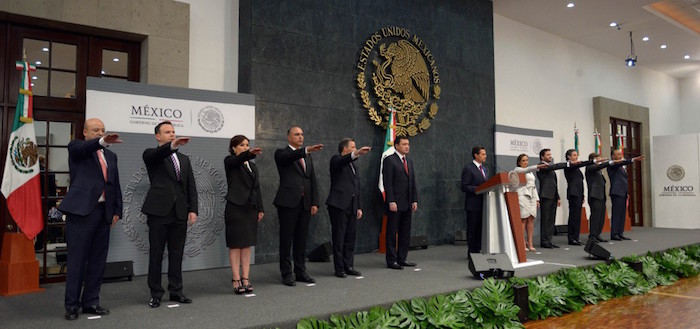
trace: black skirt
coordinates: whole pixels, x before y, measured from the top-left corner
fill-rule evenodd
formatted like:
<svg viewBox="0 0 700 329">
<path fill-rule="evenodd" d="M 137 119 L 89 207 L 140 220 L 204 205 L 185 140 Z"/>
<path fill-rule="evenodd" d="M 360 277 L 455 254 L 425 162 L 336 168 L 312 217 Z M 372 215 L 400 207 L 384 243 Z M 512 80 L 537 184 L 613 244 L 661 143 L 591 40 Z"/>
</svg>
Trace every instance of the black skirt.
<svg viewBox="0 0 700 329">
<path fill-rule="evenodd" d="M 244 248 L 254 246 L 257 240 L 257 222 L 258 210 L 254 208 L 250 203 L 242 206 L 236 205 L 227 201 L 225 209 L 225 227 L 226 243 L 228 248 Z"/>
</svg>

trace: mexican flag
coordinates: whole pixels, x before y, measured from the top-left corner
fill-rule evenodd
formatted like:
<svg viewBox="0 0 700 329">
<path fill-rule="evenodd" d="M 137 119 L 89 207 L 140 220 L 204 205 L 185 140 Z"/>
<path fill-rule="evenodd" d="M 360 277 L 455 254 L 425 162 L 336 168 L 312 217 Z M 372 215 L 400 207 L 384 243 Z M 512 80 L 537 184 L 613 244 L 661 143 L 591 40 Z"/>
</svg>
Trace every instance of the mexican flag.
<svg viewBox="0 0 700 329">
<path fill-rule="evenodd" d="M 33 239 L 43 228 L 43 220 L 41 200 L 40 170 L 32 112 L 32 93 L 30 71 L 34 71 L 35 67 L 30 65 L 26 60 L 16 62 L 17 69 L 22 70 L 22 74 L 16 109 L 10 137 L 1 188 L 1 192 L 7 200 L 8 210 L 20 229 L 29 239 Z"/>
<path fill-rule="evenodd" d="M 622 133 L 618 130 L 617 139 L 617 141 L 618 149 L 621 150 L 622 155 L 624 156 L 624 141 Z"/>
<path fill-rule="evenodd" d="M 389 119 L 387 123 L 387 128 L 385 140 L 384 147 L 380 163 L 380 168 L 378 186 L 379 189 L 382 193 L 383 198 L 386 199 L 385 194 L 385 190 L 383 184 L 383 177 L 382 173 L 383 169 L 383 162 L 385 158 L 395 153 L 395 149 L 393 146 L 393 142 L 395 138 L 396 119 L 395 118 L 395 110 L 390 109 L 390 114 Z"/>
<path fill-rule="evenodd" d="M 596 129 L 594 133 L 595 143 L 594 141 L 595 149 L 595 153 L 599 154 L 600 156 L 601 152 L 601 145 L 600 134 Z"/>
<path fill-rule="evenodd" d="M 575 123 L 574 130 L 574 139 L 575 147 L 574 147 L 576 152 L 579 153 L 579 131 L 576 127 L 576 125 Z"/>
</svg>

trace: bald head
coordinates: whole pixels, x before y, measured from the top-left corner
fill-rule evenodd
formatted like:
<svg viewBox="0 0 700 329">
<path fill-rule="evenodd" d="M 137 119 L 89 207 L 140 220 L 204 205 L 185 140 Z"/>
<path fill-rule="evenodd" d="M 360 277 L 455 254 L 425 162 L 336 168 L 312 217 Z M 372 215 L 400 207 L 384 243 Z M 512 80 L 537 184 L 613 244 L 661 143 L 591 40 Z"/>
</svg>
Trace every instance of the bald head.
<svg viewBox="0 0 700 329">
<path fill-rule="evenodd" d="M 103 137 L 105 133 L 105 129 L 104 124 L 100 119 L 94 118 L 90 118 L 85 121 L 83 133 L 85 137 L 85 140 L 90 140 Z"/>
</svg>

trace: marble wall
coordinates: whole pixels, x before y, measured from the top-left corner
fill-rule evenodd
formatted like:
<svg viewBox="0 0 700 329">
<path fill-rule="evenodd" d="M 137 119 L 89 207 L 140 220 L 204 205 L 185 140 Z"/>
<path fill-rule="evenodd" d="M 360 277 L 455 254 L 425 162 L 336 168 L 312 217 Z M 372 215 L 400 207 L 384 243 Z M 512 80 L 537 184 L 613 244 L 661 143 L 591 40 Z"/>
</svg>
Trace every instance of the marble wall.
<svg viewBox="0 0 700 329">
<path fill-rule="evenodd" d="M 385 132 L 371 122 L 361 103 L 356 85 L 357 63 L 363 43 L 370 35 L 384 27 L 396 26 L 405 28 L 422 39 L 433 55 L 439 70 L 442 92 L 439 102 L 439 111 L 428 130 L 411 139 L 411 156 L 414 160 L 419 192 L 419 211 L 413 216 L 412 235 L 426 235 L 431 244 L 452 243 L 455 230 L 465 229 L 464 196 L 460 189 L 461 168 L 471 159 L 471 146 L 484 145 L 489 153 L 493 153 L 493 131 L 495 122 L 494 83 L 493 23 L 492 2 L 488 0 L 451 1 L 411 0 L 387 0 L 375 1 L 353 0 L 240 0 L 239 91 L 256 95 L 256 131 L 255 144 L 263 148 L 263 155 L 256 160 L 261 172 L 261 183 L 267 215 L 260 225 L 256 257 L 258 263 L 278 260 L 278 215 L 272 203 L 279 181 L 273 155 L 275 149 L 287 146 L 286 131 L 290 125 L 300 125 L 305 131 L 306 145 L 321 143 L 327 145 L 323 151 L 313 154 L 322 202 L 326 199 L 330 185 L 328 163 L 342 137 L 354 137 L 358 145 L 371 145 L 375 150 L 357 162 L 361 178 L 365 216 L 359 223 L 357 234 L 357 252 L 367 252 L 377 249 L 383 209 L 377 182 Z M 330 240 L 330 224 L 326 207 L 322 206 L 318 216 L 311 218 L 307 250 L 311 250 L 322 243 Z"/>
</svg>

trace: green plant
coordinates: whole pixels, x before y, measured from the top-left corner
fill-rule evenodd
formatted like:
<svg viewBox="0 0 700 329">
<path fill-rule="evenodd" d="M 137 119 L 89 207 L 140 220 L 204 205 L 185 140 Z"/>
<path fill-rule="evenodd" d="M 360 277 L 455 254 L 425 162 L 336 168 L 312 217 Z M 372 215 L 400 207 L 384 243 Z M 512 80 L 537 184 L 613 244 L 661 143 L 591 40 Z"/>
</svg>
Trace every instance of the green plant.
<svg viewBox="0 0 700 329">
<path fill-rule="evenodd" d="M 529 308 L 530 312 L 529 317 L 532 319 L 544 319 L 550 316 L 560 316 L 570 310 L 567 304 L 567 300 L 568 288 L 557 281 L 547 276 L 541 276 L 534 279 L 528 280 L 529 300 Z"/>
<path fill-rule="evenodd" d="M 330 329 L 331 327 L 328 321 L 317 319 L 314 317 L 311 317 L 303 319 L 301 321 L 297 323 L 297 329 Z"/>
<path fill-rule="evenodd" d="M 656 261 L 654 257 L 653 258 L 650 253 L 645 256 L 639 259 L 642 261 L 643 269 L 643 274 L 646 279 L 652 287 L 659 285 L 669 285 L 678 280 L 678 276 L 672 273 L 665 271 L 661 271 L 660 266 Z"/>
<path fill-rule="evenodd" d="M 477 328 L 496 328 L 500 329 L 513 328 L 523 328 L 517 317 L 520 308 L 514 304 L 512 286 L 504 281 L 497 281 L 491 278 L 484 281 L 483 287 L 474 289 L 469 300 L 470 306 L 473 311 L 469 315 L 474 321 Z"/>
<path fill-rule="evenodd" d="M 568 298 L 571 299 L 578 300 L 582 303 L 589 304 L 597 304 L 598 301 L 610 299 L 601 288 L 601 283 L 595 273 L 589 269 L 585 268 L 572 268 L 561 271 L 558 277 L 561 283 L 565 285 L 569 290 Z"/>
<path fill-rule="evenodd" d="M 700 244 L 695 244 L 693 245 L 689 245 L 684 248 L 686 253 L 688 257 L 695 261 L 696 261 L 700 262 Z"/>
<path fill-rule="evenodd" d="M 605 293 L 614 297 L 619 297 L 627 295 L 646 293 L 651 287 L 647 284 L 643 283 L 647 281 L 640 280 L 640 275 L 631 269 L 625 262 L 614 261 L 609 264 L 610 265 L 602 264 L 593 267 L 599 279 L 603 284 L 602 286 Z"/>
<path fill-rule="evenodd" d="M 679 248 L 674 248 L 658 256 L 656 260 L 666 271 L 673 273 L 681 277 L 690 277 L 700 274 L 700 263 L 688 257 L 684 250 Z"/>
</svg>

